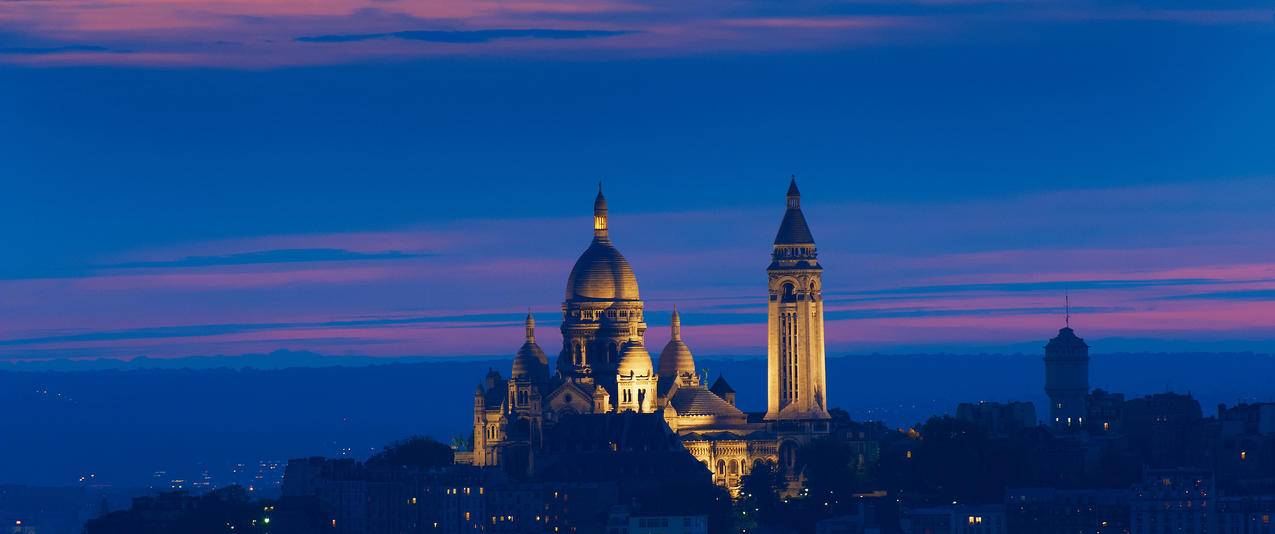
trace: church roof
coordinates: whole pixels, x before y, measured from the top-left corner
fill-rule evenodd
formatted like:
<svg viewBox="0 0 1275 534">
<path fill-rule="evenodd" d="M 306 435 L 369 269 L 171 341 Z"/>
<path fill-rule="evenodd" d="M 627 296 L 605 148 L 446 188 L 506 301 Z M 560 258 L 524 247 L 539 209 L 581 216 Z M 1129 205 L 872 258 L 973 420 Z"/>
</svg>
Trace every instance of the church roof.
<svg viewBox="0 0 1275 534">
<path fill-rule="evenodd" d="M 722 441 L 745 440 L 760 440 L 773 439 L 776 437 L 773 433 L 763 430 L 755 430 L 750 432 L 746 432 L 741 434 L 727 431 L 701 432 L 691 432 L 681 436 L 682 442 L 705 441 Z"/>
<path fill-rule="evenodd" d="M 743 412 L 720 397 L 701 386 L 691 386 L 678 389 L 668 403 L 677 411 L 677 415 L 700 415 L 745 417 Z"/>
<path fill-rule="evenodd" d="M 727 382 L 724 377 L 719 375 L 718 379 L 713 383 L 709 390 L 713 393 L 720 397 L 724 397 L 727 393 L 735 393 L 735 391 Z"/>
<path fill-rule="evenodd" d="M 802 212 L 799 208 L 791 208 L 786 211 L 775 239 L 774 244 L 811 244 L 815 242 Z"/>
</svg>

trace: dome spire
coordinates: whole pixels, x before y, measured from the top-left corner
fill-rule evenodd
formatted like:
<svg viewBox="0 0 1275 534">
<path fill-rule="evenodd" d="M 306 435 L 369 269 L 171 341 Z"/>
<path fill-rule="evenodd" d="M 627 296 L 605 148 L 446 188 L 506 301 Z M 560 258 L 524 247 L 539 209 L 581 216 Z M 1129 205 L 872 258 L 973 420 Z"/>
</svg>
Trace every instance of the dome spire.
<svg viewBox="0 0 1275 534">
<path fill-rule="evenodd" d="M 528 311 L 525 322 L 526 342 L 535 343 L 535 320 L 530 308 Z"/>
<path fill-rule="evenodd" d="M 607 203 L 602 190 L 602 182 L 599 180 L 598 189 L 598 193 L 594 205 L 594 234 L 596 239 L 608 239 Z"/>
<path fill-rule="evenodd" d="M 671 334 L 673 340 L 681 340 L 681 326 L 680 315 L 677 309 L 676 305 L 674 305 L 671 322 Z"/>
<path fill-rule="evenodd" d="M 787 192 L 787 207 L 791 209 L 798 208 L 800 207 L 800 193 L 795 180 L 795 174 L 790 176 L 790 185 Z"/>
</svg>

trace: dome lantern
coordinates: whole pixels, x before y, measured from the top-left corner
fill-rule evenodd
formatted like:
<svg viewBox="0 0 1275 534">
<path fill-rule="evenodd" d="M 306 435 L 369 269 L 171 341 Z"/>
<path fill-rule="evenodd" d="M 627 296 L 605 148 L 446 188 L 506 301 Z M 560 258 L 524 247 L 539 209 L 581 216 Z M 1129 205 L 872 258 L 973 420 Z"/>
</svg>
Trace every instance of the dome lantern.
<svg viewBox="0 0 1275 534">
<path fill-rule="evenodd" d="M 602 185 L 599 181 L 599 187 L 597 196 L 594 205 L 594 235 L 596 239 L 608 239 L 607 203 L 602 191 Z"/>
</svg>

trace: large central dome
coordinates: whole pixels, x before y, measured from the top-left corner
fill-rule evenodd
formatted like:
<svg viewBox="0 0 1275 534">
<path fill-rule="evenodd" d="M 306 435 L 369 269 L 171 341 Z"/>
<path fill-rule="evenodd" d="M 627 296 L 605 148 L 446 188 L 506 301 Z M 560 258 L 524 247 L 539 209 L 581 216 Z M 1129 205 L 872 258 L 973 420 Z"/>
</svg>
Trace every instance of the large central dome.
<svg viewBox="0 0 1275 534">
<path fill-rule="evenodd" d="M 575 263 L 568 279 L 565 294 L 566 300 L 592 300 L 596 301 L 639 300 L 637 280 L 629 263 L 611 243 L 609 237 L 606 199 L 599 188 L 594 207 L 594 238 L 591 244 Z"/>
<path fill-rule="evenodd" d="M 570 274 L 566 287 L 565 296 L 567 300 L 639 300 L 638 284 L 634 273 L 628 262 L 608 240 L 596 238 L 577 261 Z"/>
</svg>

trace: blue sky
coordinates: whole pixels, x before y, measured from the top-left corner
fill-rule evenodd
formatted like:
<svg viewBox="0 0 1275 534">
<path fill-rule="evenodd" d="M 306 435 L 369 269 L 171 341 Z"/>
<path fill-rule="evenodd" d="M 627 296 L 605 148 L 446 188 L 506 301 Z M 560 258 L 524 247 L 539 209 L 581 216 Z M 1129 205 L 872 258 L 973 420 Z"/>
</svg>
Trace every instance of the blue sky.
<svg viewBox="0 0 1275 534">
<path fill-rule="evenodd" d="M 710 354 L 758 354 L 762 273 L 789 174 L 797 174 L 835 298 L 829 324 L 832 352 L 1030 349 L 1058 328 L 1062 290 L 1073 293 L 1082 334 L 1125 350 L 1272 348 L 1275 322 L 1275 181 L 1275 7 L 1270 3 L 832 2 L 783 4 L 714 2 L 692 9 L 654 3 L 556 2 L 518 4 L 440 3 L 429 8 L 396 2 L 208 3 L 194 15 L 179 4 L 110 2 L 103 15 L 76 1 L 55 6 L 19 1 L 0 5 L 0 224 L 9 229 L 0 249 L 0 358 L 173 356 L 295 349 L 382 356 L 500 354 L 517 348 L 519 317 L 530 305 L 551 331 L 569 265 L 588 242 L 588 211 L 597 180 L 605 181 L 617 244 L 634 264 L 654 323 L 681 304 L 692 348 Z"/>
</svg>

